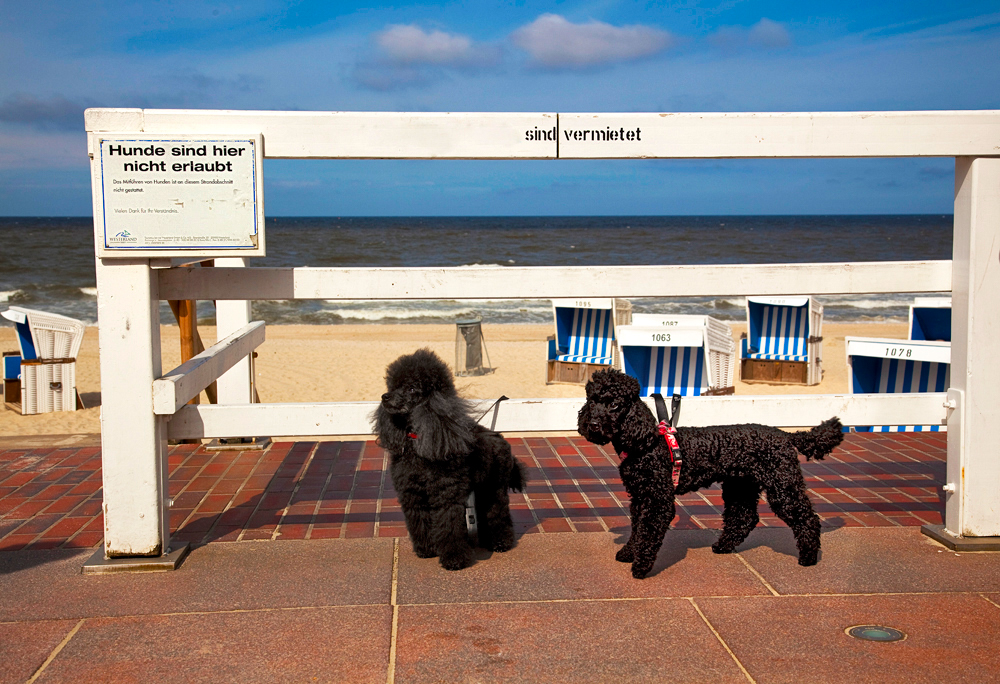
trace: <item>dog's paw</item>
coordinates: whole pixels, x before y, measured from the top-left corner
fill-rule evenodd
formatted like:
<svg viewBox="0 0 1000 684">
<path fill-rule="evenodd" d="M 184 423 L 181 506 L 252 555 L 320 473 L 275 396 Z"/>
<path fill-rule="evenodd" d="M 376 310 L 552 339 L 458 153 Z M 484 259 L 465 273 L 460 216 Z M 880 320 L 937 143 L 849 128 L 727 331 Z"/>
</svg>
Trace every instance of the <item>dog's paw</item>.
<svg viewBox="0 0 1000 684">
<path fill-rule="evenodd" d="M 812 553 L 814 554 L 804 554 L 800 555 L 798 561 L 799 565 L 806 567 L 816 565 L 818 561 L 818 554 Z"/>
<path fill-rule="evenodd" d="M 654 563 L 645 564 L 633 563 L 631 569 L 632 576 L 637 579 L 644 579 L 652 569 Z"/>
<path fill-rule="evenodd" d="M 443 568 L 450 571 L 455 571 L 463 569 L 474 564 L 475 560 L 474 554 L 470 548 L 467 554 L 449 554 L 440 556 L 440 563 Z"/>
<path fill-rule="evenodd" d="M 616 561 L 624 563 L 632 563 L 634 560 L 634 555 L 631 548 L 626 545 L 617 552 L 615 557 Z"/>
<path fill-rule="evenodd" d="M 509 537 L 505 536 L 494 540 L 490 547 L 491 551 L 502 553 L 511 550 L 515 545 L 515 539 L 512 533 Z"/>
<path fill-rule="evenodd" d="M 717 541 L 711 548 L 713 553 L 720 554 L 729 554 L 735 552 L 735 547 L 730 544 Z"/>
</svg>

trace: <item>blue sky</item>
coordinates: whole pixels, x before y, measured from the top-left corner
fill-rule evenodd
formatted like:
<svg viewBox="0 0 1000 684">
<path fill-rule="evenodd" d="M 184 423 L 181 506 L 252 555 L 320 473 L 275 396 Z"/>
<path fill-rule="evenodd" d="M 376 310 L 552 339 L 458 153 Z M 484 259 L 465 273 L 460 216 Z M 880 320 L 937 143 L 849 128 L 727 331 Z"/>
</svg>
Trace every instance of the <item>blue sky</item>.
<svg viewBox="0 0 1000 684">
<path fill-rule="evenodd" d="M 82 111 L 87 106 L 304 110 L 638 112 L 1000 109 L 1000 9 L 996 2 L 790 2 L 739 0 L 704 2 L 531 1 L 374 4 L 324 0 L 230 0 L 223 2 L 76 0 L 0 0 L 0 215 L 89 215 L 90 187 Z M 447 162 L 415 161 L 266 161 L 265 206 L 268 215 L 409 215 L 950 213 L 953 200 L 952 159 L 895 160 Z"/>
</svg>

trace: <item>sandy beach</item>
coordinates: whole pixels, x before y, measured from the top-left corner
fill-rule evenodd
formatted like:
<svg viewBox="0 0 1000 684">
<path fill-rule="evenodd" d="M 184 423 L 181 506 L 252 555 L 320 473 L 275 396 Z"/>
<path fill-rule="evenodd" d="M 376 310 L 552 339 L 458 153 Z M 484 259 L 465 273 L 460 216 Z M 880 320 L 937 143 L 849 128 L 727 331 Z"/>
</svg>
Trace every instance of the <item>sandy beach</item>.
<svg viewBox="0 0 1000 684">
<path fill-rule="evenodd" d="M 456 328 L 452 325 L 412 325 L 276 325 L 266 328 L 267 341 L 257 350 L 256 371 L 258 392 L 262 402 L 376 401 L 384 390 L 384 367 L 398 356 L 426 346 L 454 365 Z M 546 385 L 546 337 L 553 333 L 552 325 L 483 325 L 483 332 L 494 373 L 482 376 L 456 378 L 456 382 L 465 397 L 491 399 L 504 394 L 513 398 L 584 397 L 583 387 L 567 385 Z M 77 361 L 77 386 L 88 408 L 76 411 L 22 416 L 13 411 L 0 411 L 0 436 L 34 435 L 99 434 L 100 377 L 97 327 L 89 327 Z M 849 335 L 905 339 L 906 323 L 824 323 L 823 360 L 824 376 L 821 384 L 810 387 L 782 385 L 747 384 L 736 380 L 736 394 L 844 393 L 848 390 L 844 338 Z M 181 363 L 178 327 L 162 326 L 161 333 L 164 372 Z M 0 328 L 0 350 L 17 350 L 13 328 Z M 203 327 L 199 330 L 207 346 L 216 340 L 215 327 Z M 732 324 L 734 338 L 738 340 L 746 324 Z"/>
</svg>

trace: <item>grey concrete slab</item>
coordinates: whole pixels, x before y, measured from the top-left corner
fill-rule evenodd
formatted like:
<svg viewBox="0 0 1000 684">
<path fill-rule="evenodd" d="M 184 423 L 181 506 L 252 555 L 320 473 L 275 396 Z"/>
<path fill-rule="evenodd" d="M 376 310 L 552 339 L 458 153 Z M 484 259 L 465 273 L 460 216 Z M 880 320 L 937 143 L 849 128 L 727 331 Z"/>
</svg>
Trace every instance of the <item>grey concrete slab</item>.
<svg viewBox="0 0 1000 684">
<path fill-rule="evenodd" d="M 996 681 L 1000 660 L 1000 610 L 976 594 L 939 594 L 935 595 L 750 597 L 737 599 L 695 599 L 712 625 L 758 684 L 772 684 L 888 682 L 924 683 Z M 858 625 L 878 625 L 903 631 L 906 639 L 892 642 L 862 641 L 847 635 L 846 628 Z"/>
<path fill-rule="evenodd" d="M 168 548 L 168 553 L 155 557 L 140 557 L 110 558 L 106 557 L 104 548 L 97 549 L 84 564 L 81 570 L 84 574 L 101 574 L 147 572 L 166 572 L 176 570 L 190 551 L 191 543 L 185 543 L 179 544 L 175 543 Z"/>
<path fill-rule="evenodd" d="M 562 682 L 578 684 L 593 682 L 681 682 L 746 683 L 744 675 L 687 599 L 652 599 L 631 601 L 592 601 L 516 604 L 400 606 L 395 677 L 396 684 L 479 682 L 531 683 Z"/>
<path fill-rule="evenodd" d="M 934 591 L 1000 591 L 1000 555 L 992 553 L 956 553 L 935 542 L 914 527 L 896 528 L 843 528 L 827 531 L 822 536 L 822 549 L 819 564 L 805 568 L 798 565 L 793 536 L 787 528 L 757 528 L 737 551 L 781 594 L 884 593 Z"/>
<path fill-rule="evenodd" d="M 392 539 L 353 539 L 345 540 L 215 543 L 194 549 L 178 570 L 162 573 L 83 575 L 80 570 L 92 551 L 25 551 L 0 553 L 0 621 L 52 619 L 281 607 L 386 604 L 390 601 L 393 554 Z"/>
<path fill-rule="evenodd" d="M 578 599 L 710 595 L 752 595 L 769 593 L 763 583 L 735 556 L 712 554 L 710 547 L 718 535 L 712 530 L 669 531 L 652 573 L 644 580 L 632 578 L 629 565 L 615 561 L 614 556 L 621 544 L 619 535 L 612 533 L 569 533 L 524 535 L 514 549 L 505 553 L 482 553 L 474 566 L 453 573 L 442 569 L 436 559 L 422 559 L 415 556 L 407 539 L 401 539 L 398 578 L 398 600 L 401 604 L 450 603 L 477 601 Z"/>
<path fill-rule="evenodd" d="M 249 612 L 99 618 L 87 621 L 36 681 L 40 684 L 94 682 L 109 684 L 127 683 L 266 682 L 385 682 L 389 658 L 392 610 L 388 605 L 359 607 L 253 611 Z"/>
<path fill-rule="evenodd" d="M 954 551 L 969 552 L 1000 552 L 1000 537 L 996 536 L 980 537 L 956 537 L 951 535 L 943 525 L 922 525 L 921 529 L 922 533 L 948 548 Z"/>
</svg>

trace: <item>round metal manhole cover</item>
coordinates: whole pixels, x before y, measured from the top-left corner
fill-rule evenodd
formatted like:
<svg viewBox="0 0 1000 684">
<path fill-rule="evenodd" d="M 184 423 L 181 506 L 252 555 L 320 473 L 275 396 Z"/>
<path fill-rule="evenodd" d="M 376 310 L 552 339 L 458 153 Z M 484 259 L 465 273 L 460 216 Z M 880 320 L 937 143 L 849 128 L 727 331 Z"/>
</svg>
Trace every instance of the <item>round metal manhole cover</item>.
<svg viewBox="0 0 1000 684">
<path fill-rule="evenodd" d="M 862 640 L 881 642 L 887 642 L 898 641 L 906 638 L 906 635 L 902 632 L 893 628 L 883 626 L 871 625 L 861 625 L 852 627 L 845 630 L 849 636 Z"/>
</svg>

